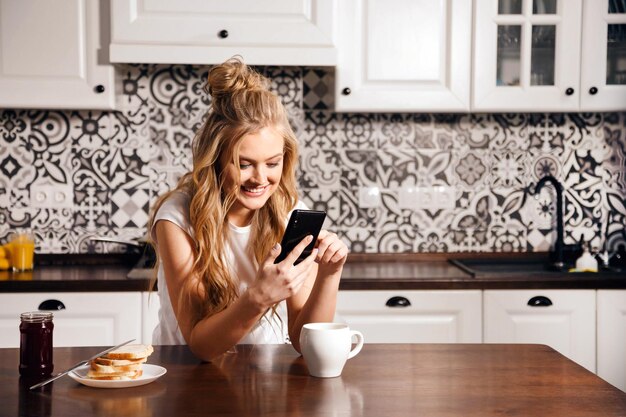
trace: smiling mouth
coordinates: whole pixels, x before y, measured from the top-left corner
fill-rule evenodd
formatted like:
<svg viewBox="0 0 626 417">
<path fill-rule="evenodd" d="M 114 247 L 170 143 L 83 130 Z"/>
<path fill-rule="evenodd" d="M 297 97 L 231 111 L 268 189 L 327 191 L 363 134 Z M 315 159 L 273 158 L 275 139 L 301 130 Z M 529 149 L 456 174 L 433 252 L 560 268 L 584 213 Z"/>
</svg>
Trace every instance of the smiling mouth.
<svg viewBox="0 0 626 417">
<path fill-rule="evenodd" d="M 264 186 L 257 186 L 253 187 L 241 186 L 241 188 L 245 194 L 249 195 L 253 195 L 257 196 L 263 194 L 265 191 L 269 186 L 270 185 L 266 185 Z"/>
</svg>

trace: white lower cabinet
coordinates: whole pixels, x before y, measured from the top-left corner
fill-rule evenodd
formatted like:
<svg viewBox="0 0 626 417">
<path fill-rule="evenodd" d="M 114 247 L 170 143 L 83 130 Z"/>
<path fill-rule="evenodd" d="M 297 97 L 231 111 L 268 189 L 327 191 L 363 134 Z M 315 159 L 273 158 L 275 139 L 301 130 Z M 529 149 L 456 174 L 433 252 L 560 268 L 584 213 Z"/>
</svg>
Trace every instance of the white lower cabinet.
<svg viewBox="0 0 626 417">
<path fill-rule="evenodd" d="M 144 344 L 152 344 L 152 334 L 157 325 L 159 320 L 158 316 L 158 312 L 160 308 L 160 300 L 157 292 L 142 292 L 142 339 Z"/>
<path fill-rule="evenodd" d="M 484 343 L 523 343 L 546 344 L 594 373 L 596 369 L 596 290 L 484 290 Z"/>
<path fill-rule="evenodd" d="M 597 334 L 597 375 L 614 385 L 623 391 L 626 391 L 626 290 L 598 290 L 597 295 L 597 321 L 598 325 Z"/>
<path fill-rule="evenodd" d="M 0 294 L 0 303 L 3 307 L 0 313 L 0 347 L 19 347 L 20 339 L 19 325 L 21 312 L 36 311 L 44 301 L 53 304 L 61 303 L 65 306 L 63 310 L 54 311 L 53 347 L 74 346 L 110 346 L 134 338 L 139 342 L 141 337 L 142 315 L 142 294 L 138 292 L 101 292 L 73 293 L 8 293 Z"/>
<path fill-rule="evenodd" d="M 432 291 L 420 290 L 392 291 L 380 291 L 340 291 L 338 295 L 337 312 L 337 320 L 345 322 L 353 329 L 364 333 L 365 343 L 481 343 L 482 333 L 481 290 L 465 290 L 461 291 L 447 290 Z"/>
</svg>

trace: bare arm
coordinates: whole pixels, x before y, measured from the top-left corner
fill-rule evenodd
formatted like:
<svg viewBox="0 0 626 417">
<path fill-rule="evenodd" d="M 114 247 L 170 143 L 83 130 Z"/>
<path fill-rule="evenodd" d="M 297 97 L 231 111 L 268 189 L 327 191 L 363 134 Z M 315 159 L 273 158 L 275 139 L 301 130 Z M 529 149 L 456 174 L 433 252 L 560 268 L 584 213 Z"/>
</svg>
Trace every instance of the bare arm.
<svg viewBox="0 0 626 417">
<path fill-rule="evenodd" d="M 302 326 L 307 323 L 318 322 L 332 322 L 335 312 L 338 288 L 344 264 L 347 258 L 348 250 L 345 244 L 334 234 L 324 230 L 319 235 L 317 244 L 318 252 L 316 257 L 317 267 L 309 275 L 305 283 L 297 294 L 287 300 L 289 315 L 289 333 L 292 344 L 299 353 L 300 347 L 299 339 Z"/>
<path fill-rule="evenodd" d="M 317 251 L 297 266 L 288 267 L 289 262 L 293 263 L 308 243 L 305 238 L 281 264 L 274 265 L 273 261 L 280 252 L 280 247 L 274 248 L 260 269 L 254 286 L 250 288 L 225 310 L 195 322 L 189 303 L 179 304 L 179 294 L 187 288 L 198 288 L 190 297 L 197 303 L 205 298 L 203 286 L 186 286 L 185 283 L 199 279 L 193 275 L 192 269 L 195 258 L 192 239 L 181 229 L 169 221 L 158 221 L 155 226 L 159 254 L 163 264 L 164 272 L 173 309 L 182 334 L 193 353 L 198 357 L 208 361 L 222 354 L 241 340 L 254 326 L 270 306 L 298 292 L 314 265 L 314 259 Z"/>
</svg>

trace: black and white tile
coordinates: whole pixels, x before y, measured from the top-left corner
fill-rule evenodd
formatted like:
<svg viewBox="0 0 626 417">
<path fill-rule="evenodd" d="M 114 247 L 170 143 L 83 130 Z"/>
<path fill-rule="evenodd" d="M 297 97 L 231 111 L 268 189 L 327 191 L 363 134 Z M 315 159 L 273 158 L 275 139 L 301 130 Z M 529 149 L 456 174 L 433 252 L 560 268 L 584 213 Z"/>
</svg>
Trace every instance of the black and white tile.
<svg viewBox="0 0 626 417">
<path fill-rule="evenodd" d="M 334 112 L 334 71 L 328 68 L 260 67 L 285 105 L 301 145 L 298 178 L 301 197 L 310 207 L 328 211 L 327 227 L 336 231 L 355 252 L 547 251 L 554 239 L 554 192 L 547 186 L 537 197 L 524 195 L 529 186 L 548 173 L 560 179 L 565 187 L 565 236 L 567 244 L 583 239 L 598 247 L 606 239 L 610 249 L 626 244 L 626 113 L 508 114 L 366 114 Z M 37 232 L 39 252 L 101 252 L 115 249 L 109 245 L 89 240 L 93 236 L 140 237 L 146 232 L 150 205 L 161 194 L 170 189 L 191 166 L 190 145 L 211 103 L 204 89 L 209 66 L 137 64 L 117 66 L 117 111 L 0 110 L 0 242 L 4 241 L 12 228 L 31 227 Z M 447 186 L 454 192 L 455 201 L 449 208 L 406 208 L 399 197 L 405 188 Z M 70 202 L 51 206 L 33 204 L 35 191 L 43 187 L 71 191 Z M 361 192 L 372 189 L 379 193 L 378 205 L 362 204 Z"/>
</svg>

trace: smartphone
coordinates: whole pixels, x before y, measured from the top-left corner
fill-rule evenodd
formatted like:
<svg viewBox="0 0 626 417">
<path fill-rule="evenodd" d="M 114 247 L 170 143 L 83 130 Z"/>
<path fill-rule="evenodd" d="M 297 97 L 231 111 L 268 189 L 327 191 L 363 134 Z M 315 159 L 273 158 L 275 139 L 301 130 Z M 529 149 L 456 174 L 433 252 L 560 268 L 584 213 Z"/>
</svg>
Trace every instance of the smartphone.
<svg viewBox="0 0 626 417">
<path fill-rule="evenodd" d="M 281 242 L 281 254 L 276 258 L 275 263 L 283 261 L 287 256 L 301 241 L 305 236 L 312 235 L 313 239 L 294 263 L 296 265 L 309 256 L 314 248 L 316 241 L 326 216 L 326 212 L 314 210 L 305 210 L 295 209 L 292 213 Z"/>
</svg>

